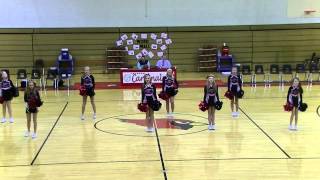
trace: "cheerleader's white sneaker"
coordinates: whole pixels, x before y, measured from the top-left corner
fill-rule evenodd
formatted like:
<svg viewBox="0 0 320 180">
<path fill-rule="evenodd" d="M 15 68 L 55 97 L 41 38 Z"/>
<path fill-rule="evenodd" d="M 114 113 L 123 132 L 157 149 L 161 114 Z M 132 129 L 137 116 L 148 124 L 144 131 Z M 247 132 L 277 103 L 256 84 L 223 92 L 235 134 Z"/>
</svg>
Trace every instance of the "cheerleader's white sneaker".
<svg viewBox="0 0 320 180">
<path fill-rule="evenodd" d="M 85 120 L 85 119 L 84 115 L 81 115 L 80 119 L 81 117 L 81 120 Z"/>
<path fill-rule="evenodd" d="M 216 130 L 216 126 L 214 125 L 212 125 L 212 130 Z"/>
<path fill-rule="evenodd" d="M 210 124 L 208 127 L 208 130 L 215 130 L 215 125 Z"/>
<path fill-rule="evenodd" d="M 233 112 L 231 113 L 232 117 L 236 117 L 237 116 L 236 112 Z"/>
<path fill-rule="evenodd" d="M 96 120 L 96 113 L 93 114 L 93 119 Z"/>
<path fill-rule="evenodd" d="M 150 128 L 148 127 L 144 130 L 149 133 L 150 133 L 154 132 L 154 128 Z"/>
<path fill-rule="evenodd" d="M 26 131 L 24 135 L 24 137 L 29 137 L 30 133 L 29 131 Z"/>
<path fill-rule="evenodd" d="M 288 129 L 291 130 L 293 130 L 294 129 L 293 125 L 289 125 Z"/>
<path fill-rule="evenodd" d="M 9 121 L 10 123 L 14 123 L 14 119 L 12 118 L 10 118 Z"/>
<path fill-rule="evenodd" d="M 298 129 L 296 125 L 294 127 L 293 125 L 293 130 L 298 131 Z"/>
<path fill-rule="evenodd" d="M 37 136 L 37 134 L 35 133 L 32 134 L 32 139 L 35 139 Z"/>
<path fill-rule="evenodd" d="M 6 122 L 6 118 L 2 118 L 1 123 L 5 123 Z"/>
</svg>

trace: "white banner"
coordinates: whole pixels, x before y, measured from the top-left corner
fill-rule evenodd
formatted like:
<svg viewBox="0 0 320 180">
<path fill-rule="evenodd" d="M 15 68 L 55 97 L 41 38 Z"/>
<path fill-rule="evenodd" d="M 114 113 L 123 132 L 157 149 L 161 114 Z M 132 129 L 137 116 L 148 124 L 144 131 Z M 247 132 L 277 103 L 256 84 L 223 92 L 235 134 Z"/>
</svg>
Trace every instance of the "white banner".
<svg viewBox="0 0 320 180">
<path fill-rule="evenodd" d="M 126 72 L 122 72 L 122 83 L 125 84 L 139 84 L 143 83 L 144 75 L 148 74 L 150 75 L 152 79 L 152 83 L 162 83 L 162 79 L 165 75 L 166 77 L 166 70 L 162 71 L 156 72 L 144 72 L 140 71 L 134 72 L 135 71 Z"/>
</svg>

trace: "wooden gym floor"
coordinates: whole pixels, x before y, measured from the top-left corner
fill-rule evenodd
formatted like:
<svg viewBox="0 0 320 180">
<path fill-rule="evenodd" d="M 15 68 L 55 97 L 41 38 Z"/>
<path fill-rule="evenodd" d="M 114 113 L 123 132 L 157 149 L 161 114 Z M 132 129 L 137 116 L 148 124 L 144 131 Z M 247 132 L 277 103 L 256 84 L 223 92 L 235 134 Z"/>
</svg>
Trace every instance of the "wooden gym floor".
<svg viewBox="0 0 320 180">
<path fill-rule="evenodd" d="M 81 122 L 80 117 L 81 98 L 76 91 L 71 91 L 69 98 L 64 90 L 55 95 L 53 91 L 42 92 L 42 97 L 45 102 L 39 113 L 39 127 L 38 138 L 34 140 L 23 137 L 26 126 L 23 101 L 21 96 L 13 101 L 15 123 L 0 124 L 0 180 L 21 179 L 43 180 L 50 179 L 93 179 L 132 180 L 151 179 L 188 180 L 225 179 L 229 180 L 238 179 L 282 179 L 319 179 L 320 145 L 318 138 L 320 134 L 320 119 L 316 111 L 319 104 L 320 90 L 319 86 L 305 88 L 304 100 L 309 106 L 307 112 L 299 113 L 299 131 L 291 132 L 287 130 L 289 118 L 289 113 L 282 111 L 288 87 L 283 90 L 275 85 L 267 89 L 260 87 L 255 88 L 245 87 L 245 98 L 240 101 L 241 114 L 238 119 L 231 118 L 229 103 L 223 96 L 226 88 L 220 88 L 220 96 L 224 102 L 223 110 L 216 112 L 217 131 L 208 132 L 206 114 L 199 111 L 197 106 L 203 95 L 202 88 L 189 88 L 181 89 L 176 99 L 176 111 L 175 118 L 177 122 L 175 126 L 167 124 L 165 116 L 165 107 L 156 113 L 157 131 L 151 134 L 144 132 L 143 122 L 144 114 L 138 112 L 136 106 L 140 98 L 140 90 L 97 90 L 96 94 L 97 114 L 97 121 L 92 120 L 91 105 L 87 103 L 86 120 Z"/>
</svg>

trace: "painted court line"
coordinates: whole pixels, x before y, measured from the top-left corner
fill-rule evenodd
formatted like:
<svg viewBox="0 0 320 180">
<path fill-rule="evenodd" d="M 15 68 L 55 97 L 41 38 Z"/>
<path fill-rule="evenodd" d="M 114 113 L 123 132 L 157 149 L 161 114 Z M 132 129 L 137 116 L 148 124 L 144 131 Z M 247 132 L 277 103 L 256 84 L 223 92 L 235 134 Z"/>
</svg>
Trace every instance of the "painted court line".
<svg viewBox="0 0 320 180">
<path fill-rule="evenodd" d="M 53 130 L 57 124 L 65 110 L 68 104 L 68 103 L 67 101 L 64 107 L 58 117 L 53 126 L 49 132 L 47 136 L 39 149 L 37 153 L 30 164 L 30 165 L 34 165 L 34 163 L 36 160 L 42 149 L 46 143 L 50 136 Z"/>
<path fill-rule="evenodd" d="M 243 109 L 239 107 L 240 110 L 243 114 L 244 112 L 244 114 L 256 127 L 261 130 L 262 134 L 263 133 L 276 145 L 287 157 L 288 158 L 290 159 L 291 157 L 279 144 L 275 142 L 276 141 L 272 139 L 271 136 L 270 136 L 256 123 L 247 113 L 242 110 Z"/>
<path fill-rule="evenodd" d="M 164 175 L 164 179 L 166 180 L 168 179 L 167 176 L 166 170 L 165 166 L 162 152 L 160 142 L 158 133 L 157 128 L 157 124 L 155 119 L 154 124 L 156 137 L 158 146 L 159 153 L 162 167 L 163 175 Z"/>
</svg>

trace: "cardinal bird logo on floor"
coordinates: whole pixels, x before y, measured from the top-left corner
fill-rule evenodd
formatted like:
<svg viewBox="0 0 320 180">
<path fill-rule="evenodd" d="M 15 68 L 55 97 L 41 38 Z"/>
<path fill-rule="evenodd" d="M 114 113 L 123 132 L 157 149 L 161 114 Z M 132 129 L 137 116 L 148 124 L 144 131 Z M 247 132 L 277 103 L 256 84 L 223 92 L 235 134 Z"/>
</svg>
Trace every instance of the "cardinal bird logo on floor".
<svg viewBox="0 0 320 180">
<path fill-rule="evenodd" d="M 173 129 L 188 130 L 194 127 L 194 123 L 196 122 L 190 120 L 176 119 L 173 120 L 169 119 L 163 118 L 161 119 L 156 119 L 155 121 L 158 129 Z M 146 126 L 146 124 L 145 119 L 119 119 L 120 122 L 128 123 L 133 124 L 140 126 Z"/>
</svg>

